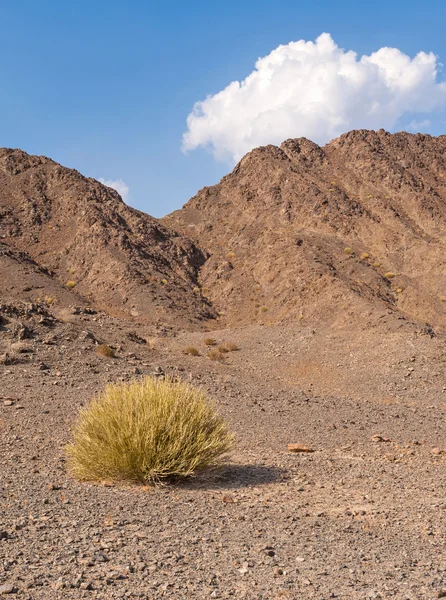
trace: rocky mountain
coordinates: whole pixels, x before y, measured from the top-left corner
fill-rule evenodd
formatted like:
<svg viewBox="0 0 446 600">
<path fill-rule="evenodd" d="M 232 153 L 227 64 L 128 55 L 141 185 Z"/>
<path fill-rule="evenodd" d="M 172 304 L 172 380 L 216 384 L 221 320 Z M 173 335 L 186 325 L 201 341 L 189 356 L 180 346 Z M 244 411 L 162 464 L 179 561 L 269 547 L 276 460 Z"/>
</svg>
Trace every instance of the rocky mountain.
<svg viewBox="0 0 446 600">
<path fill-rule="evenodd" d="M 204 188 L 182 208 L 164 219 L 164 223 L 191 237 L 210 256 L 201 269 L 203 292 L 219 310 L 225 311 L 227 323 L 278 322 L 300 319 L 316 323 L 321 320 L 345 326 L 352 322 L 370 324 L 389 312 L 400 318 L 426 323 L 441 329 L 446 328 L 446 136 L 435 137 L 417 134 L 362 131 L 351 132 L 321 147 L 306 139 L 289 139 L 279 147 L 270 145 L 253 150 L 217 185 Z"/>
<path fill-rule="evenodd" d="M 116 191 L 44 157 L 30 156 L 19 150 L 1 149 L 0 154 L 0 274 L 2 298 L 19 298 L 31 301 L 48 299 L 58 305 L 88 303 L 113 315 L 131 318 L 160 325 L 186 325 L 214 316 L 213 309 L 197 292 L 198 271 L 207 257 L 196 245 L 151 217 L 125 205 Z"/>
<path fill-rule="evenodd" d="M 352 323 L 371 327 L 387 314 L 399 320 L 415 321 L 439 331 L 446 329 L 446 138 L 380 131 L 353 131 L 321 147 L 304 138 L 286 140 L 280 147 L 268 146 L 253 150 L 217 185 L 203 189 L 181 209 L 159 221 L 126 205 L 116 191 L 44 157 L 30 156 L 19 150 L 0 149 L 0 275 L 2 296 L 32 301 L 48 298 L 58 306 L 88 304 L 109 314 L 163 327 L 182 328 L 210 326 L 219 314 L 220 326 L 299 321 L 347 326 Z"/>
</svg>

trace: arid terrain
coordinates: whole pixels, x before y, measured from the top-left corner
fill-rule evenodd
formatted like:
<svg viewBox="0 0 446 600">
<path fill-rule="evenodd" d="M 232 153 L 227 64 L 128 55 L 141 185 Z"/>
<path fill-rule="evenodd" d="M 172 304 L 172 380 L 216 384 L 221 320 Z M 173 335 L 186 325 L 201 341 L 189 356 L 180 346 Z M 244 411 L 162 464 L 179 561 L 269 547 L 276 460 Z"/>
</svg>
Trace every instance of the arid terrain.
<svg viewBox="0 0 446 600">
<path fill-rule="evenodd" d="M 446 138 L 381 132 L 352 131 L 322 148 L 303 138 L 252 150 L 218 185 L 203 189 L 181 209 L 159 221 L 125 205 L 116 191 L 44 157 L 30 156 L 19 150 L 0 149 L 0 596 L 24 599 L 133 598 L 289 600 L 372 599 L 422 600 L 446 597 Z M 224 467 L 176 485 L 149 487 L 118 482 L 80 483 L 68 474 L 64 449 L 77 413 L 108 382 L 167 375 L 190 382 L 208 391 L 236 435 L 236 445 Z M 215 347 L 226 342 L 238 348 L 215 358 Z M 115 359 L 97 354 L 100 343 L 115 350 Z M 289 452 L 288 444 L 302 444 L 307 452 Z"/>
</svg>

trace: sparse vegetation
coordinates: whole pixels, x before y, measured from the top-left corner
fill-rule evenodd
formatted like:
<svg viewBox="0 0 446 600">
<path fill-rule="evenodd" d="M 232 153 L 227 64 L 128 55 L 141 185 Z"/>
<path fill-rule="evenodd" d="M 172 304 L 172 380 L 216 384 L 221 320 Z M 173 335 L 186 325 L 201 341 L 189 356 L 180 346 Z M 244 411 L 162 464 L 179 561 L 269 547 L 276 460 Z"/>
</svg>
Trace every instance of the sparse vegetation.
<svg viewBox="0 0 446 600">
<path fill-rule="evenodd" d="M 74 280 L 70 280 L 66 282 L 65 286 L 69 289 L 71 290 L 72 289 L 76 286 L 76 282 Z"/>
<path fill-rule="evenodd" d="M 391 279 L 395 277 L 395 273 L 389 271 L 384 274 L 384 277 L 388 279 Z"/>
<path fill-rule="evenodd" d="M 268 311 L 268 307 L 264 306 L 263 305 L 260 309 L 260 312 L 263 313 Z"/>
<path fill-rule="evenodd" d="M 224 354 L 217 349 L 213 350 L 211 350 L 207 355 L 209 359 L 216 361 L 223 361 L 224 359 Z"/>
<path fill-rule="evenodd" d="M 235 343 L 231 342 L 225 342 L 225 343 L 219 346 L 218 348 L 221 352 L 228 353 L 226 352 L 231 352 L 239 350 L 239 348 Z"/>
<path fill-rule="evenodd" d="M 236 254 L 233 252 L 231 251 L 226 254 L 226 256 L 227 260 L 231 261 L 235 259 L 236 258 Z"/>
<path fill-rule="evenodd" d="M 190 476 L 203 469 L 216 465 L 233 444 L 233 436 L 229 432 L 225 423 L 203 392 L 186 383 L 147 378 L 143 381 L 110 385 L 85 408 L 80 413 L 73 432 L 73 441 L 66 449 L 72 473 L 81 480 L 129 480 L 150 483 Z"/>
<path fill-rule="evenodd" d="M 194 356 L 200 356 L 200 352 L 199 351 L 196 347 L 190 346 L 183 349 L 183 354 Z"/>
<path fill-rule="evenodd" d="M 19 353 L 15 351 L 11 350 L 10 350 L 0 355 L 0 364 L 2 364 L 6 366 L 15 364 L 19 362 Z"/>
<path fill-rule="evenodd" d="M 216 345 L 217 342 L 216 341 L 214 338 L 208 337 L 203 340 L 203 343 L 207 346 L 212 346 Z"/>
<path fill-rule="evenodd" d="M 112 358 L 116 358 L 116 354 L 114 349 L 109 346 L 105 344 L 102 344 L 97 347 L 97 354 L 98 354 L 104 357 Z"/>
<path fill-rule="evenodd" d="M 381 263 L 379 261 L 375 261 L 372 265 L 373 267 L 377 268 L 381 266 Z"/>
<path fill-rule="evenodd" d="M 369 253 L 365 252 L 362 252 L 360 256 L 360 260 L 365 260 L 369 258 L 370 257 Z"/>
<path fill-rule="evenodd" d="M 354 253 L 353 249 L 350 247 L 346 247 L 345 249 L 344 247 L 344 252 L 349 255 L 353 255 Z"/>
</svg>

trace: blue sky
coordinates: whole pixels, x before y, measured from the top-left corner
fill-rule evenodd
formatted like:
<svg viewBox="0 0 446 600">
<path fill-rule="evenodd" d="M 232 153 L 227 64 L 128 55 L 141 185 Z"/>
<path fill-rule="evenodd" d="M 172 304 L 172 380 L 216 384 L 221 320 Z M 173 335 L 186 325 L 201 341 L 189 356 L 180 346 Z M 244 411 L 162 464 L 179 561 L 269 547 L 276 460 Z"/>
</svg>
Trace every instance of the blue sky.
<svg viewBox="0 0 446 600">
<path fill-rule="evenodd" d="M 305 2 L 285 0 L 203 1 L 78 1 L 74 2 L 17 0 L 3 3 L 0 25 L 2 80 L 0 99 L 1 146 L 19 147 L 31 153 L 46 155 L 91 177 L 125 181 L 129 189 L 128 203 L 157 217 L 180 207 L 201 187 L 215 183 L 232 168 L 233 161 L 255 140 L 268 141 L 268 125 L 273 143 L 289 122 L 276 112 L 271 124 L 264 122 L 257 136 L 245 135 L 237 145 L 234 141 L 238 137 L 237 113 L 241 99 L 237 91 L 231 103 L 234 114 L 222 114 L 219 98 L 203 111 L 207 114 L 193 125 L 195 139 L 186 155 L 181 151 L 182 137 L 187 129 L 186 120 L 195 103 L 223 90 L 231 81 L 242 80 L 253 71 L 256 60 L 283 44 L 302 39 L 314 41 L 323 32 L 328 32 L 338 47 L 366 56 L 388 45 L 413 58 L 419 51 L 432 52 L 446 63 L 446 1 L 364 2 L 338 0 Z M 409 106 L 423 107 L 419 115 L 399 115 L 393 128 L 424 128 L 434 135 L 446 132 L 445 106 L 426 107 L 425 99 L 434 93 L 424 86 L 424 100 L 418 97 L 418 88 L 411 92 Z M 287 86 L 286 74 L 278 73 L 278 86 Z M 307 130 L 298 119 L 293 126 L 298 132 Z M 445 80 L 445 72 L 439 71 L 437 81 Z M 400 113 L 406 99 L 398 99 Z M 320 140 L 333 129 L 320 132 Z M 360 113 L 352 123 L 362 123 Z M 257 102 L 255 91 L 249 102 Z"/>
</svg>

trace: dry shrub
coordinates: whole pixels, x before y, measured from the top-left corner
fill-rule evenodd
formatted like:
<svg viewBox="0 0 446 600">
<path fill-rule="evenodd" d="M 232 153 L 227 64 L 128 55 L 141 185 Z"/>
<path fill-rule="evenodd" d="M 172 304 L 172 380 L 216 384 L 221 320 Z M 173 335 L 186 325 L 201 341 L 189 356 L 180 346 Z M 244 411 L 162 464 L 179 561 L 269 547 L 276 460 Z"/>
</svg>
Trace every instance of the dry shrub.
<svg viewBox="0 0 446 600">
<path fill-rule="evenodd" d="M 200 353 L 196 347 L 190 346 L 191 347 L 186 347 L 183 351 L 184 354 L 194 356 L 200 356 Z"/>
<path fill-rule="evenodd" d="M 346 254 L 353 255 L 354 253 L 353 249 L 351 247 L 347 247 L 343 249 Z"/>
<path fill-rule="evenodd" d="M 233 436 L 229 432 L 225 423 L 202 391 L 190 385 L 170 379 L 162 380 L 148 377 L 142 381 L 110 385 L 92 401 L 90 405 L 81 410 L 73 431 L 73 442 L 66 448 L 71 472 L 81 480 L 130 480 L 148 483 L 191 476 L 198 471 L 216 465 L 233 444 Z"/>
<path fill-rule="evenodd" d="M 65 286 L 69 289 L 71 290 L 72 289 L 76 286 L 76 282 L 72 280 L 70 280 L 66 282 Z"/>
<path fill-rule="evenodd" d="M 101 356 L 111 358 L 116 358 L 116 354 L 114 349 L 109 346 L 105 344 L 100 344 L 97 348 L 96 352 Z"/>
<path fill-rule="evenodd" d="M 385 278 L 390 279 L 394 278 L 395 277 L 395 273 L 391 272 L 386 272 L 384 275 Z"/>
<path fill-rule="evenodd" d="M 217 349 L 210 351 L 207 356 L 208 356 L 209 359 L 216 361 L 223 361 L 224 359 L 224 354 Z"/>
<path fill-rule="evenodd" d="M 215 339 L 213 338 L 208 337 L 203 340 L 203 343 L 207 346 L 213 346 L 217 343 Z"/>
<path fill-rule="evenodd" d="M 12 350 L 10 350 L 5 352 L 5 353 L 0 355 L 0 364 L 7 366 L 10 365 L 16 364 L 20 362 L 19 355 L 18 353 Z"/>
<path fill-rule="evenodd" d="M 360 256 L 360 260 L 365 260 L 369 258 L 370 256 L 371 255 L 367 252 L 362 252 Z"/>
<path fill-rule="evenodd" d="M 234 342 L 228 341 L 230 342 L 226 342 L 219 347 L 220 351 L 227 352 L 231 352 L 240 350 L 239 349 L 239 347 Z"/>
<path fill-rule="evenodd" d="M 26 341 L 18 341 L 10 344 L 8 352 L 13 353 L 21 354 L 24 353 L 30 353 L 33 351 L 32 347 L 30 343 Z"/>
</svg>

